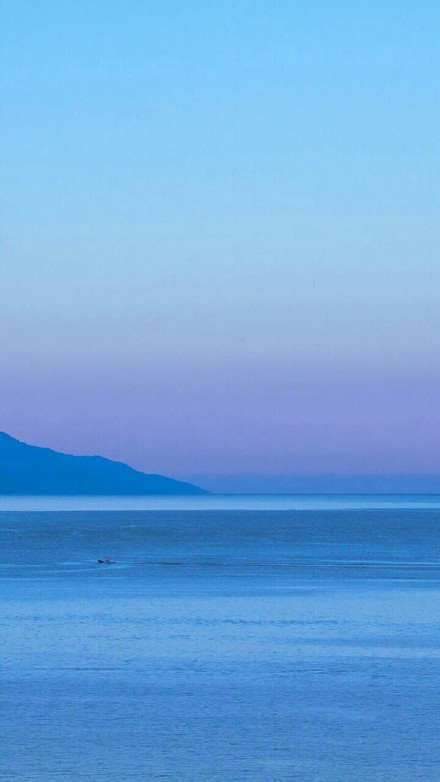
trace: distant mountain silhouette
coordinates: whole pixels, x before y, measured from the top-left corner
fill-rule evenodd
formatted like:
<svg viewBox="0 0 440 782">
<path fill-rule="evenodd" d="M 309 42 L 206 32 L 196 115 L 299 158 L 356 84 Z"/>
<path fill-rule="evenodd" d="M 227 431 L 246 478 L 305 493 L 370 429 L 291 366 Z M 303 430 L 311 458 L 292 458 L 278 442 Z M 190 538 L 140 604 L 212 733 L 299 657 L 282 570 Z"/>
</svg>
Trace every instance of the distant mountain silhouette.
<svg viewBox="0 0 440 782">
<path fill-rule="evenodd" d="M 142 473 L 121 462 L 117 462 L 98 456 L 77 456 L 64 454 L 50 449 L 32 446 L 15 439 L 4 432 L 0 432 L 0 495 L 24 494 L 31 495 L 39 494 L 92 495 L 149 495 L 153 494 L 186 495 L 208 494 L 202 489 L 189 483 L 177 481 L 160 475 Z"/>
</svg>

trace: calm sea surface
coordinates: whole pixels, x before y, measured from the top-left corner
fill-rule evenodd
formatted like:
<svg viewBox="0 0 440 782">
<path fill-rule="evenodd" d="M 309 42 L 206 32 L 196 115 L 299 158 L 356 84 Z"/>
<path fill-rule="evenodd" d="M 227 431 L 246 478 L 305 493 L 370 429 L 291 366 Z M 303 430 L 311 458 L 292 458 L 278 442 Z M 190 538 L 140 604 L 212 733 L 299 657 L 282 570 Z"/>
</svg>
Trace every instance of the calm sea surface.
<svg viewBox="0 0 440 782">
<path fill-rule="evenodd" d="M 165 779 L 188 782 L 297 780 L 303 782 L 438 782 L 440 754 L 440 497 L 216 498 L 174 501 L 159 498 L 133 501 L 144 508 L 114 509 L 115 500 L 3 498 L 0 518 L 2 751 L 0 755 L 0 778 L 13 782 L 91 782 Z M 99 566 L 97 559 L 109 554 L 117 564 Z"/>
</svg>

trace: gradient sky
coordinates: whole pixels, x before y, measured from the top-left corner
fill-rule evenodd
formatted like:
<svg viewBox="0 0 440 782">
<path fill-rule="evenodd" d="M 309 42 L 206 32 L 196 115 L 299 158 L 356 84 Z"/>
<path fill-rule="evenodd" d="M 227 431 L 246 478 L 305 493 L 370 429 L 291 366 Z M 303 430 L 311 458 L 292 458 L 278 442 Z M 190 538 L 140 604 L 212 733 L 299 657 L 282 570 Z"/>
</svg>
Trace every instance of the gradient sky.
<svg viewBox="0 0 440 782">
<path fill-rule="evenodd" d="M 0 428 L 26 441 L 75 453 L 100 453 L 149 471 L 179 476 L 209 473 L 353 473 L 440 472 L 439 156 L 440 5 L 436 2 L 229 0 L 146 0 L 4 1 L 1 6 L 1 97 L 2 255 L 0 275 Z"/>
</svg>

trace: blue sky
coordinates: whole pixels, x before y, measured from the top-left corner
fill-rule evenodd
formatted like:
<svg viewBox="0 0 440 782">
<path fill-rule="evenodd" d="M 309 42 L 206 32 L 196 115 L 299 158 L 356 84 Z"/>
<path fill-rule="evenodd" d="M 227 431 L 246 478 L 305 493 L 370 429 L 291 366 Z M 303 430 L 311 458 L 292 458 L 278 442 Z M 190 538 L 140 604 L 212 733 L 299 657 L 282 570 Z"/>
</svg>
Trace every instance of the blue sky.
<svg viewBox="0 0 440 782">
<path fill-rule="evenodd" d="M 440 454 L 435 432 L 439 422 L 439 224 L 439 6 L 432 2 L 193 2 L 18 2 L 2 3 L 2 117 L 0 137 L 3 188 L 0 323 L 4 373 L 0 390 L 3 429 L 23 439 L 73 452 L 99 452 L 149 470 L 172 474 L 328 472 L 437 472 Z"/>
</svg>

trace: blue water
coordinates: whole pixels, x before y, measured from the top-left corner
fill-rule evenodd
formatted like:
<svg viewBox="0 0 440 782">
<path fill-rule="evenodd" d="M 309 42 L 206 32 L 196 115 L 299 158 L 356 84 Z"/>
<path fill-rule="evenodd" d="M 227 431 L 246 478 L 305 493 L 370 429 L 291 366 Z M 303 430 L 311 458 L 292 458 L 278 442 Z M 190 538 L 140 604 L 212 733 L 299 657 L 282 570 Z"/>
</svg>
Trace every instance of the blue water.
<svg viewBox="0 0 440 782">
<path fill-rule="evenodd" d="M 394 498 L 392 502 L 357 498 L 347 507 L 342 497 L 335 506 L 322 500 L 314 508 L 282 510 L 275 499 L 271 509 L 213 509 L 209 503 L 194 510 L 153 510 L 7 511 L 0 512 L 0 618 L 5 642 L 1 646 L 2 780 L 86 782 L 142 780 L 300 780 L 304 782 L 438 782 L 440 678 L 440 509 L 433 499 Z M 116 565 L 98 565 L 97 559 L 108 554 L 116 560 Z"/>
</svg>

